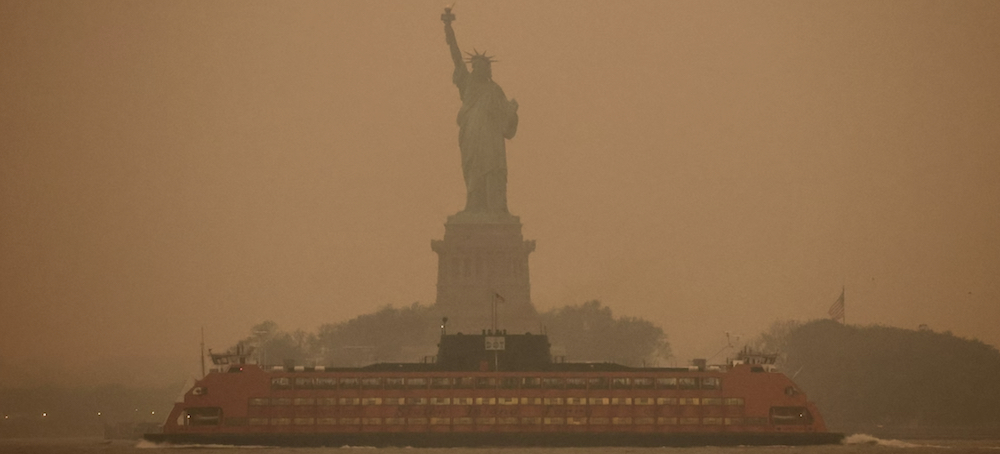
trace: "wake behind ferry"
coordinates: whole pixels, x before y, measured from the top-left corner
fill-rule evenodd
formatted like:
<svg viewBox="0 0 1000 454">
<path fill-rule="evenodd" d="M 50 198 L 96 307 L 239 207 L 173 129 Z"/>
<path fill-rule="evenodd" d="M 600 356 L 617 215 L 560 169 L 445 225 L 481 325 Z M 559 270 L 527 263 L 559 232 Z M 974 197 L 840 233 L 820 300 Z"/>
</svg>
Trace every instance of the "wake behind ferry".
<svg viewBox="0 0 1000 454">
<path fill-rule="evenodd" d="M 441 334 L 437 357 L 420 363 L 378 363 L 356 368 L 295 366 L 265 368 L 250 361 L 249 349 L 211 356 L 218 367 L 196 382 L 172 409 L 160 433 L 145 434 L 148 441 L 181 444 L 217 444 L 287 446 L 401 446 L 426 447 L 521 446 L 669 446 L 718 445 L 802 445 L 839 443 L 844 434 L 828 432 L 816 407 L 792 381 L 773 367 L 774 356 L 754 354 L 747 349 L 723 366 L 707 366 L 703 360 L 688 368 L 629 367 L 612 363 L 574 363 L 552 358 L 547 335 L 507 334 L 506 330 L 485 330 L 480 334 Z"/>
</svg>

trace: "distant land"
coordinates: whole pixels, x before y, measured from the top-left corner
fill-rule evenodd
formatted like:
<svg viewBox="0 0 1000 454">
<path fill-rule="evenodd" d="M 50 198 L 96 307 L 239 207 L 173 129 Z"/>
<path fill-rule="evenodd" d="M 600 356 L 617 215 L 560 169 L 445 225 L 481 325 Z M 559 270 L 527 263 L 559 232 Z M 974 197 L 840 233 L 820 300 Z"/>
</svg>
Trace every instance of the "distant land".
<svg viewBox="0 0 1000 454">
<path fill-rule="evenodd" d="M 1000 350 L 982 341 L 957 337 L 950 332 L 935 332 L 926 327 L 914 330 L 882 326 L 861 326 L 845 325 L 829 320 L 817 320 L 805 323 L 777 322 L 757 340 L 757 346 L 762 349 L 781 352 L 780 367 L 817 403 L 830 429 L 851 433 L 861 433 L 898 438 L 996 437 L 1000 432 Z"/>
</svg>

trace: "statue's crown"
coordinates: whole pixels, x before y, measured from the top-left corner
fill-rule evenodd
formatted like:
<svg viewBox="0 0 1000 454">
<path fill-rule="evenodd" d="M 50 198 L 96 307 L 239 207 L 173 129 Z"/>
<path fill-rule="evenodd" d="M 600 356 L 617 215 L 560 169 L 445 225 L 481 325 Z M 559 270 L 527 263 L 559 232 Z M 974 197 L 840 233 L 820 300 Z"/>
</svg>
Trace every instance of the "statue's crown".
<svg viewBox="0 0 1000 454">
<path fill-rule="evenodd" d="M 467 56 L 466 61 L 470 63 L 476 61 L 476 60 L 485 61 L 488 63 L 498 62 L 498 60 L 494 60 L 492 56 L 486 55 L 485 50 L 483 53 L 479 53 L 475 48 L 473 53 L 465 52 Z"/>
</svg>

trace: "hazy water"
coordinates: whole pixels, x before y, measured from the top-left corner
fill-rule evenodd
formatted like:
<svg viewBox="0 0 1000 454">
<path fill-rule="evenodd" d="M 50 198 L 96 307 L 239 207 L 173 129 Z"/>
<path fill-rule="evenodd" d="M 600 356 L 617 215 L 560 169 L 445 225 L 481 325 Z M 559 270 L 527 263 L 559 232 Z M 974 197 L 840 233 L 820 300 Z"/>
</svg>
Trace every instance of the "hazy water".
<svg viewBox="0 0 1000 454">
<path fill-rule="evenodd" d="M 102 443 L 100 439 L 26 439 L 0 440 L 0 454 L 28 453 L 51 454 L 75 453 L 86 454 L 144 454 L 190 452 L 200 454 L 232 454 L 237 451 L 265 454 L 310 454 L 327 453 L 348 454 L 523 454 L 624 454 L 631 453 L 654 454 L 784 454 L 796 453 L 817 454 L 918 454 L 923 453 L 946 454 L 959 454 L 972 453 L 983 454 L 1000 453 L 1000 439 L 994 440 L 885 440 L 861 434 L 848 436 L 843 445 L 796 447 L 779 446 L 757 447 L 636 448 L 444 448 L 440 449 L 351 447 L 333 448 L 284 448 L 217 446 L 211 445 L 181 446 L 168 446 L 139 441 L 115 441 L 109 444 Z"/>
</svg>

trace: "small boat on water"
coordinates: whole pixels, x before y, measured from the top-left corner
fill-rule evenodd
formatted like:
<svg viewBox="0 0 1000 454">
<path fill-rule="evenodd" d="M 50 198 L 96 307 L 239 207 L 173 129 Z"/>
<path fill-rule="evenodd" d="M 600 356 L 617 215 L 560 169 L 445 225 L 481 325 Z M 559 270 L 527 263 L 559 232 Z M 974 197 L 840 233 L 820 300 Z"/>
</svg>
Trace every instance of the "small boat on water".
<svg viewBox="0 0 1000 454">
<path fill-rule="evenodd" d="M 773 356 L 756 355 L 746 350 L 723 366 L 708 366 L 702 361 L 689 368 L 629 367 L 611 363 L 571 363 L 552 358 L 547 335 L 509 334 L 504 330 L 491 330 L 476 334 L 442 334 L 436 359 L 418 363 L 378 363 L 356 368 L 288 366 L 266 368 L 251 362 L 248 351 L 212 355 L 218 367 L 193 384 L 171 411 L 160 432 L 145 434 L 148 441 L 181 444 L 216 444 L 286 446 L 397 446 L 432 447 L 511 446 L 670 446 L 721 445 L 804 445 L 840 443 L 844 434 L 828 432 L 818 409 L 788 377 L 774 369 Z"/>
</svg>

